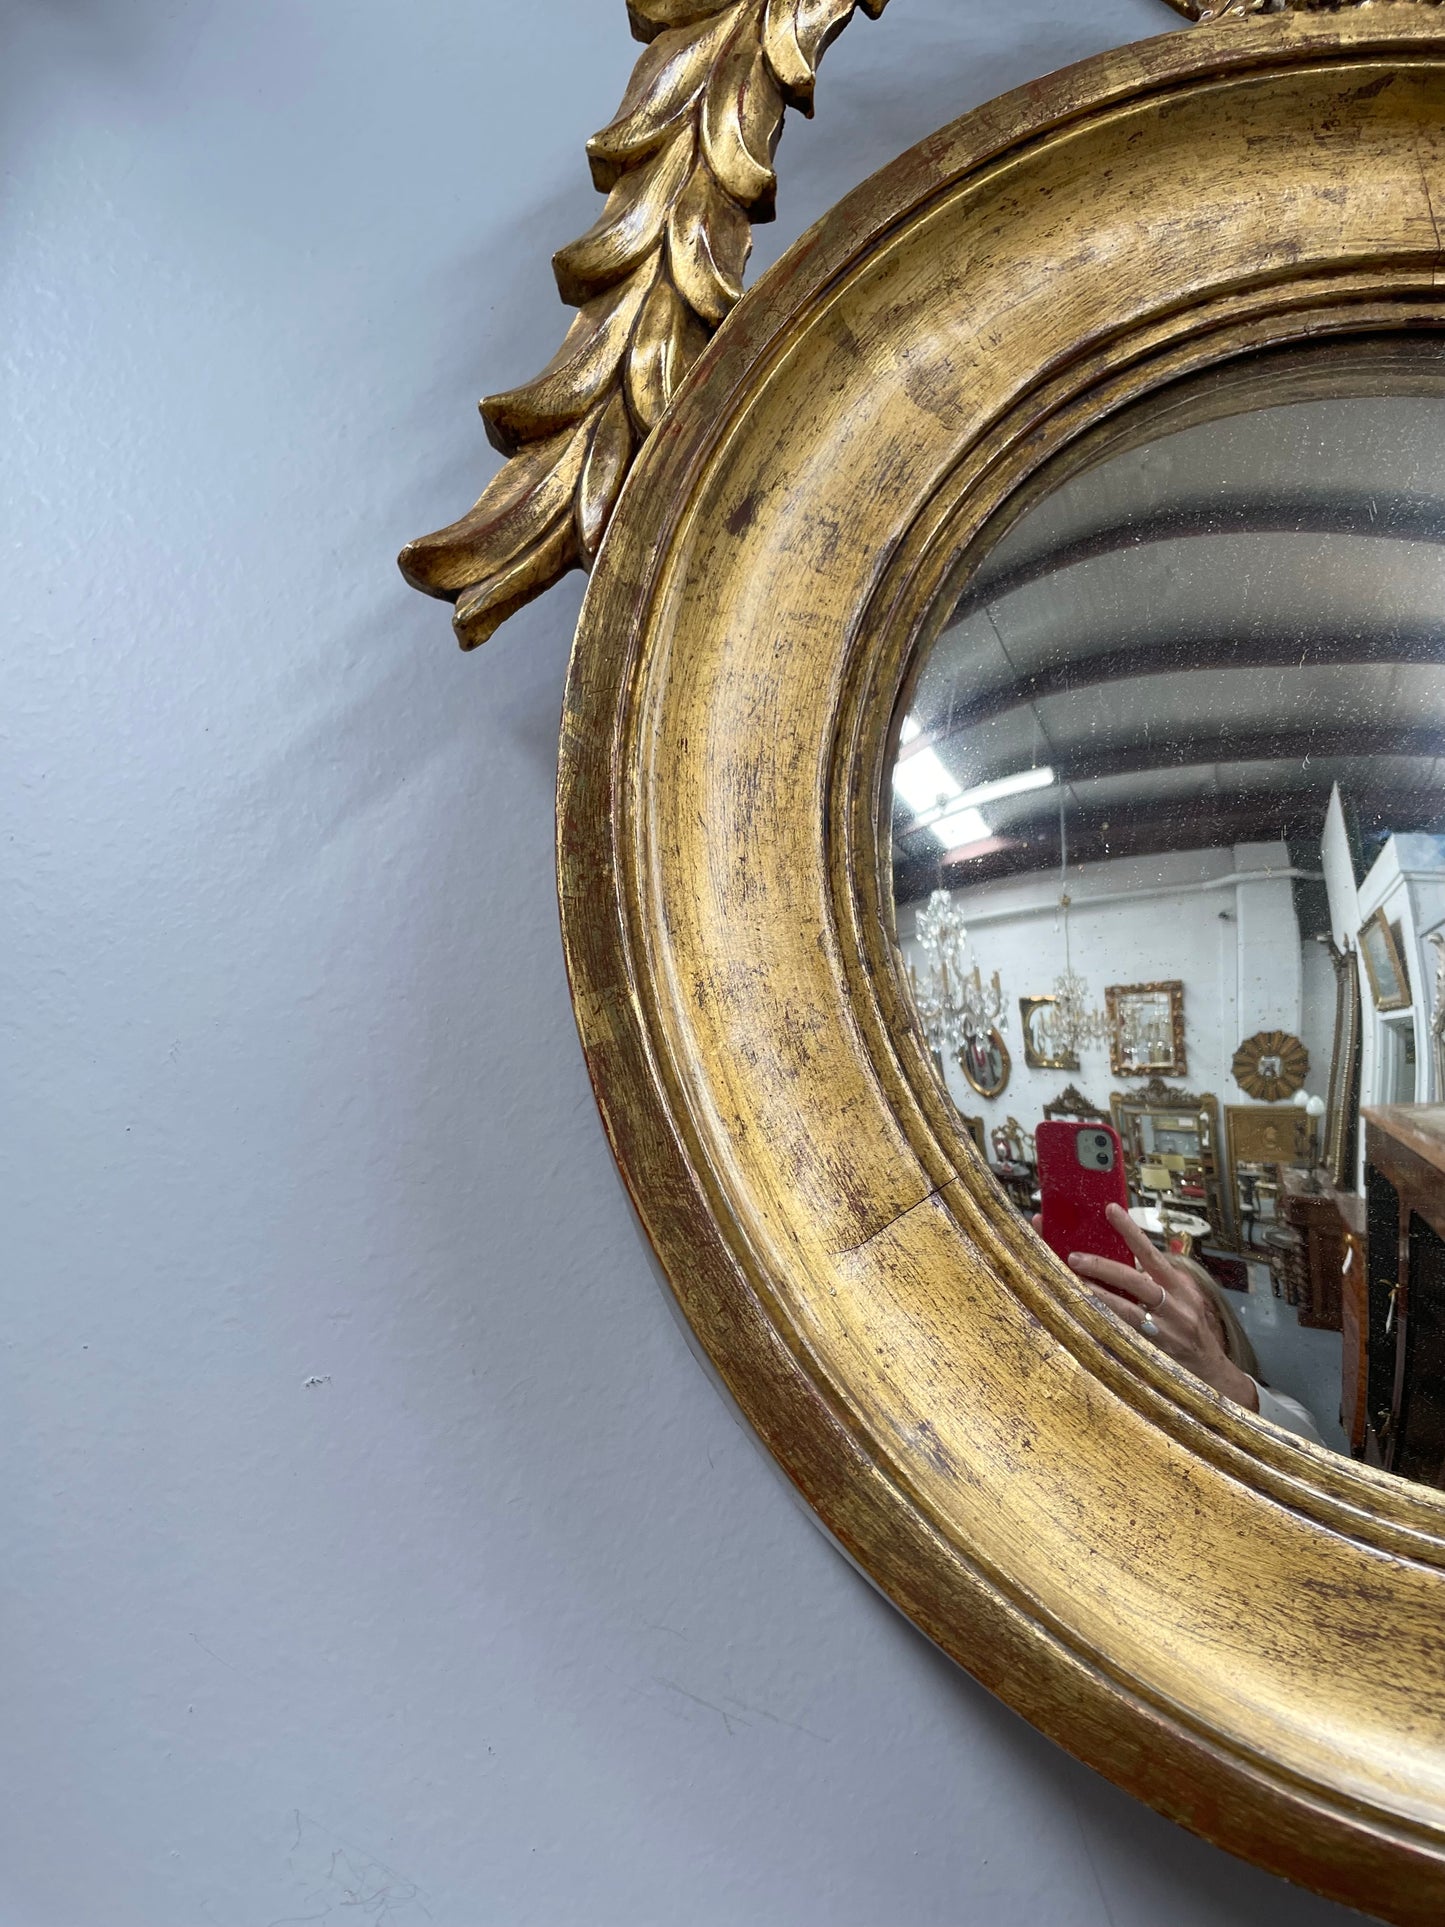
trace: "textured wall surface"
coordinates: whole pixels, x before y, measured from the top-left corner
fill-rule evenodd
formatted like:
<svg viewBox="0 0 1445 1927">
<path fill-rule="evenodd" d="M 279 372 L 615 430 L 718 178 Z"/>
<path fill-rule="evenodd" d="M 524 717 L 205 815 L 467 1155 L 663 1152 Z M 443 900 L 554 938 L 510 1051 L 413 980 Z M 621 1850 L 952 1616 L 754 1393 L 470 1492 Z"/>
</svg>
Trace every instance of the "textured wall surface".
<svg viewBox="0 0 1445 1927">
<path fill-rule="evenodd" d="M 410 1927 L 956 1927 L 1316 1927 L 1346 1917 L 1186 1837 L 1070 1762 L 941 1659 L 834 1555 L 709 1384 L 671 1314 L 597 1124 L 570 1018 L 556 929 L 551 850 L 555 735 L 576 581 L 463 659 L 443 610 L 404 589 L 391 560 L 401 541 L 460 513 L 495 464 L 471 407 L 477 393 L 531 375 L 561 326 L 545 256 L 594 217 L 580 142 L 610 115 L 633 58 L 620 0 L 246 0 L 9 0 L 0 78 L 0 378 L 5 390 L 5 1068 L 0 1927 L 258 1927 L 325 1919 Z M 898 0 L 882 23 L 858 22 L 824 63 L 819 120 L 785 135 L 782 220 L 761 238 L 767 260 L 856 179 L 960 110 L 1066 60 L 1170 26 L 1159 0 Z"/>
</svg>

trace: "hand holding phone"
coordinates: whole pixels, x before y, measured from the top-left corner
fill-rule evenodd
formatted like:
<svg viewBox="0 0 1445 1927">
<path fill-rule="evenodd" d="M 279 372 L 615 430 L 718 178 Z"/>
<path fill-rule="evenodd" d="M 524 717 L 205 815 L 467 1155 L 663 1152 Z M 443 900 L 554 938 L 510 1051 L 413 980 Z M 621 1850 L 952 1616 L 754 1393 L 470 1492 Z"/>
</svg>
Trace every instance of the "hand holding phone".
<svg viewBox="0 0 1445 1927">
<path fill-rule="evenodd" d="M 1128 1195 L 1121 1140 L 1112 1126 L 1101 1123 L 1054 1120 L 1041 1122 L 1035 1135 L 1042 1206 L 1041 1232 L 1046 1242 L 1066 1263 L 1072 1253 L 1088 1253 L 1134 1267 L 1134 1253 L 1106 1219 L 1106 1206 L 1113 1202 L 1128 1210 Z"/>
</svg>

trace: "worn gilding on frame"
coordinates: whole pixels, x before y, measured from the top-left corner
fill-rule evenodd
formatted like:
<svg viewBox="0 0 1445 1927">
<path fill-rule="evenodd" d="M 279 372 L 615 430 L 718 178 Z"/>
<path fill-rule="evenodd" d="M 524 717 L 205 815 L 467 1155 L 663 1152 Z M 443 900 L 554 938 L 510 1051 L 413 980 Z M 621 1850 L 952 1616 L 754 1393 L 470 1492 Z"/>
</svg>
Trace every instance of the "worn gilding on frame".
<svg viewBox="0 0 1445 1927">
<path fill-rule="evenodd" d="M 811 115 L 817 62 L 860 5 L 876 19 L 887 0 L 631 0 L 629 15 L 636 37 L 649 43 L 614 119 L 587 143 L 593 181 L 609 198 L 596 224 L 553 258 L 559 293 L 580 311 L 557 354 L 533 381 L 480 404 L 488 436 L 509 460 L 462 520 L 408 545 L 399 562 L 412 585 L 455 602 L 454 626 L 463 647 L 475 647 L 515 611 L 573 568 L 591 566 L 638 448 L 652 432 L 702 347 L 740 297 L 754 222 L 772 218 L 776 183 L 772 160 L 787 106 Z"/>
<path fill-rule="evenodd" d="M 836 1540 L 906 1614 L 989 1687 L 1082 1759 L 1195 1831 L 1323 1893 L 1413 1927 L 1439 1921 L 1445 1884 L 1445 1497 L 1323 1452 L 1236 1408 L 1110 1321 L 1001 1198 L 935 1082 L 893 944 L 884 811 L 892 718 L 910 669 L 981 545 L 1085 432 L 1173 380 L 1272 346 L 1445 324 L 1436 207 L 1445 193 L 1445 53 L 1434 8 L 1405 3 L 1223 22 L 1105 56 L 1000 100 L 944 130 L 847 199 L 736 307 L 642 452 L 593 570 L 568 680 L 560 781 L 559 874 L 568 961 L 588 1063 L 614 1150 L 685 1315 L 745 1414 Z"/>
</svg>

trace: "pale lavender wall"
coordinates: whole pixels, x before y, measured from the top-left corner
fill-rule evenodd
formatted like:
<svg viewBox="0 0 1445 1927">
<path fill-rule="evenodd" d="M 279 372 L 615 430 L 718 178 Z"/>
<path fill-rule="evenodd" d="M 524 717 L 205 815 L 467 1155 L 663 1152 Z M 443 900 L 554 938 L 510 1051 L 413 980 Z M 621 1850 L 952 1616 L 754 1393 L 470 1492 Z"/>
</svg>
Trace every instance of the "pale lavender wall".
<svg viewBox="0 0 1445 1927">
<path fill-rule="evenodd" d="M 477 392 L 528 376 L 560 328 L 545 256 L 594 217 L 580 141 L 612 111 L 632 58 L 620 0 L 245 0 L 9 0 L 0 78 L 6 446 L 5 1174 L 0 1689 L 0 1927 L 252 1927 L 308 1919 L 442 1927 L 1241 1927 L 1318 1927 L 1342 1916 L 1187 1838 L 1071 1763 L 944 1662 L 829 1549 L 708 1383 L 671 1316 L 598 1128 L 570 1019 L 556 932 L 550 848 L 555 732 L 576 582 L 467 661 L 451 648 L 445 612 L 404 590 L 390 558 L 402 539 L 458 513 L 493 464 L 471 407 Z M 899 0 L 882 24 L 858 23 L 828 58 L 818 123 L 789 130 L 776 248 L 871 167 L 961 109 L 1067 59 L 1170 25 L 1159 0 Z"/>
</svg>

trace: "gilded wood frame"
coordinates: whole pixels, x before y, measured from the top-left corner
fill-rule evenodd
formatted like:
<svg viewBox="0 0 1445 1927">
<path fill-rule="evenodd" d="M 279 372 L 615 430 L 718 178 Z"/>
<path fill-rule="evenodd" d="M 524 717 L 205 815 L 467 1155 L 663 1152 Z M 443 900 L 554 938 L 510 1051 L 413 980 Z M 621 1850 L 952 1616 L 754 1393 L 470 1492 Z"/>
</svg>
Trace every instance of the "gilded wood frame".
<svg viewBox="0 0 1445 1927">
<path fill-rule="evenodd" d="M 1360 928 L 1357 937 L 1357 950 L 1365 965 L 1373 1007 L 1378 1012 L 1393 1012 L 1412 1008 L 1413 998 L 1410 976 L 1394 932 L 1383 908 L 1377 908 Z M 1394 979 L 1394 987 L 1383 986 L 1377 973 L 1368 940 L 1373 935 L 1385 952 L 1385 960 Z"/>
<path fill-rule="evenodd" d="M 972 1070 L 966 1048 L 956 1053 L 956 1060 L 967 1083 L 976 1095 L 991 1100 L 1002 1095 L 1009 1083 L 1012 1069 L 1011 1057 L 1006 1044 L 997 1027 L 991 1027 L 988 1041 L 996 1047 L 1000 1064 L 1000 1074 L 998 1080 L 989 1088 L 980 1083 Z"/>
<path fill-rule="evenodd" d="M 1445 322 L 1433 188 L 1445 184 L 1445 54 L 1427 8 L 1237 21 L 1111 54 L 997 101 L 925 142 L 845 201 L 747 295 L 707 349 L 629 479 L 591 580 L 568 680 L 560 776 L 559 866 L 564 932 L 578 1021 L 603 1116 L 636 1203 L 693 1329 L 758 1433 L 847 1554 L 932 1638 L 1037 1726 L 1166 1814 L 1289 1877 L 1402 1924 L 1438 1920 L 1445 1874 L 1445 1498 L 1317 1450 L 1225 1402 L 1098 1309 L 1009 1208 L 960 1131 L 914 1027 L 891 933 L 888 854 L 878 834 L 893 712 L 916 654 L 992 525 L 1047 484 L 1079 432 L 1175 377 L 1274 344 Z"/>
<path fill-rule="evenodd" d="M 1035 1026 L 1036 1017 L 1058 1001 L 1053 994 L 1022 995 L 1019 999 L 1020 1022 L 1026 1066 L 1035 1069 L 1057 1069 L 1075 1071 L 1081 1070 L 1080 1062 L 1074 1051 L 1051 1052 L 1040 1043 Z"/>
<path fill-rule="evenodd" d="M 1309 1052 L 1300 1039 L 1291 1033 L 1276 1029 L 1257 1032 L 1242 1042 L 1233 1055 L 1231 1073 L 1236 1083 L 1250 1098 L 1266 1103 L 1275 1103 L 1305 1088 L 1310 1066 Z M 1278 1070 L 1266 1071 L 1262 1066 L 1272 1060 L 1279 1064 Z"/>
<path fill-rule="evenodd" d="M 1181 979 L 1134 984 L 1105 986 L 1106 1011 L 1110 1036 L 1110 1067 L 1113 1074 L 1121 1077 L 1159 1075 L 1184 1076 L 1187 1072 L 1184 1008 L 1184 986 Z M 1162 994 L 1168 997 L 1172 1056 L 1168 1062 L 1129 1062 L 1125 1060 L 1122 1036 L 1124 1001 L 1137 996 Z"/>
</svg>

